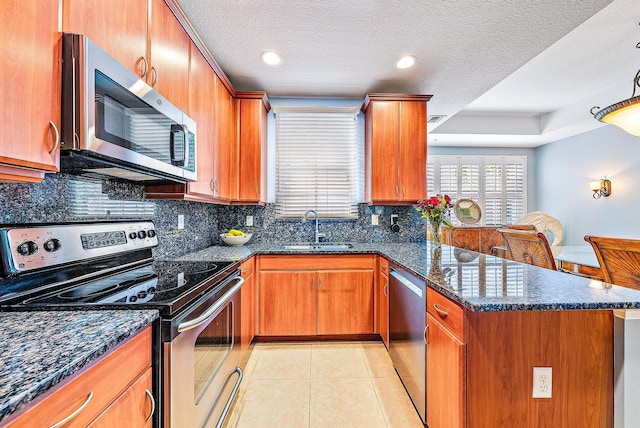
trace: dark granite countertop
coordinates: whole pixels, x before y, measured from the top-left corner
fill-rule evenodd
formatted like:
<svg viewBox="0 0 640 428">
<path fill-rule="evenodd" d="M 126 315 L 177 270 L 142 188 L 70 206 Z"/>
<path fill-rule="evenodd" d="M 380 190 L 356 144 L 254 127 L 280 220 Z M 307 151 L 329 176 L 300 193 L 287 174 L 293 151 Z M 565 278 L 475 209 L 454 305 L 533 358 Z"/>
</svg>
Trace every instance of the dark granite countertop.
<svg viewBox="0 0 640 428">
<path fill-rule="evenodd" d="M 239 247 L 215 246 L 183 256 L 183 260 L 245 260 L 254 255 L 261 254 L 337 254 L 371 253 L 382 255 L 426 280 L 428 285 L 470 310 L 481 312 L 539 310 L 640 309 L 640 291 L 613 285 L 566 273 L 558 272 L 449 246 L 443 245 L 440 254 L 435 256 L 429 243 L 353 243 L 353 248 L 345 251 L 316 250 L 312 251 L 285 250 L 282 244 L 251 244 Z"/>
<path fill-rule="evenodd" d="M 157 310 L 101 310 L 99 311 L 48 311 L 6 312 L 0 313 L 1 332 L 0 365 L 0 420 L 19 410 L 34 399 L 92 362 L 158 318 Z"/>
</svg>

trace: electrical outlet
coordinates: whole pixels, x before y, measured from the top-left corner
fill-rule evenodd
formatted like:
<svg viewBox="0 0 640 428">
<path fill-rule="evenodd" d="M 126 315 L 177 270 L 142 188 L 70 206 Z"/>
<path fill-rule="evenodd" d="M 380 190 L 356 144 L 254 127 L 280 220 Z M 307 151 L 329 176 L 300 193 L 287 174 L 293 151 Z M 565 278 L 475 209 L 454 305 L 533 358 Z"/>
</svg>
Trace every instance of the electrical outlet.
<svg viewBox="0 0 640 428">
<path fill-rule="evenodd" d="M 533 387 L 532 398 L 552 398 L 552 367 L 533 367 Z"/>
<path fill-rule="evenodd" d="M 178 214 L 178 230 L 180 230 L 184 229 L 185 226 L 184 221 L 184 215 L 180 214 L 179 216 Z"/>
<path fill-rule="evenodd" d="M 371 224 L 375 226 L 379 225 L 379 216 L 376 214 L 372 214 L 371 219 Z"/>
<path fill-rule="evenodd" d="M 245 224 L 248 227 L 252 227 L 254 224 L 254 220 L 253 216 L 247 214 Z"/>
</svg>

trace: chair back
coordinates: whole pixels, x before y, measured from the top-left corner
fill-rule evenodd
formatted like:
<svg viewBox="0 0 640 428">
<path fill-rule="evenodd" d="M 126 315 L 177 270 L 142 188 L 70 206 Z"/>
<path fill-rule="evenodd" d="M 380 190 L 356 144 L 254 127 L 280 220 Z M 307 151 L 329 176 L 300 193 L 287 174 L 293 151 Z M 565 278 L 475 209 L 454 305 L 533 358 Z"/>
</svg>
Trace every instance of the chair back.
<svg viewBox="0 0 640 428">
<path fill-rule="evenodd" d="M 503 235 L 508 251 L 508 257 L 515 261 L 521 262 L 540 267 L 556 270 L 555 262 L 548 241 L 543 233 L 532 230 L 521 230 L 501 228 L 497 230 Z"/>
<path fill-rule="evenodd" d="M 614 284 L 636 289 L 640 289 L 640 240 L 604 237 L 586 236 L 583 238 L 591 244 L 593 248 L 601 267 L 605 281 Z"/>
</svg>

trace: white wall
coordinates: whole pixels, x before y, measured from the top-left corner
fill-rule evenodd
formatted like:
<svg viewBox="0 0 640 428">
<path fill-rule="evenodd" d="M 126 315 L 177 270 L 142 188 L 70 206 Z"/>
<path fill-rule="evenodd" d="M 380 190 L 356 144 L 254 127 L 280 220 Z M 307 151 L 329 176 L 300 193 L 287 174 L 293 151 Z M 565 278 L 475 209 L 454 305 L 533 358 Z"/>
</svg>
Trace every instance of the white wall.
<svg viewBox="0 0 640 428">
<path fill-rule="evenodd" d="M 536 149 L 536 160 L 535 181 L 537 190 L 536 208 L 556 217 L 562 222 L 565 233 L 564 245 L 587 245 L 582 238 L 587 235 L 640 238 L 640 164 L 640 138 L 632 136 L 613 126 L 605 126 L 596 130 L 542 146 Z M 589 181 L 606 177 L 612 181 L 612 195 L 606 198 L 594 199 L 588 185 Z"/>
</svg>

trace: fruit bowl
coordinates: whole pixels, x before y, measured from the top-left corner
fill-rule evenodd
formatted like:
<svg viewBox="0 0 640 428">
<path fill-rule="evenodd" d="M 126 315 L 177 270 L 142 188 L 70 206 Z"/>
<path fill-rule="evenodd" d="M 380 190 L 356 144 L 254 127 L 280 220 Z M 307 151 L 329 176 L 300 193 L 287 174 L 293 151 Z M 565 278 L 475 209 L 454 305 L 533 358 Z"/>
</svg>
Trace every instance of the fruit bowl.
<svg viewBox="0 0 640 428">
<path fill-rule="evenodd" d="M 228 245 L 233 246 L 240 246 L 245 244 L 251 239 L 252 235 L 251 232 L 241 236 L 237 235 L 230 235 L 223 233 L 219 235 L 223 241 Z"/>
</svg>

